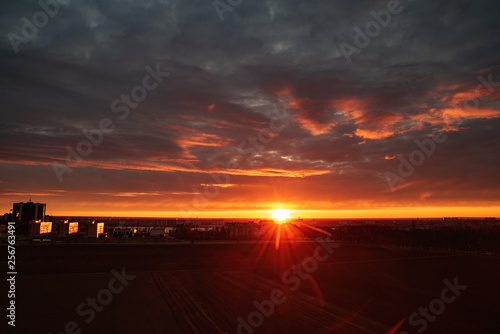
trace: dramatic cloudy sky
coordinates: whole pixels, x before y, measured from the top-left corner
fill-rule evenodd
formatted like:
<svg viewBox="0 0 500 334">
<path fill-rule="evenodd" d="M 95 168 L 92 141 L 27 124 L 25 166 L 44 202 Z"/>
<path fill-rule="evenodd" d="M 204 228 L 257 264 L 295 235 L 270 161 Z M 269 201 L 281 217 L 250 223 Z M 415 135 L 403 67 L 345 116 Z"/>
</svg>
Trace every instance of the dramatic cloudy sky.
<svg viewBox="0 0 500 334">
<path fill-rule="evenodd" d="M 0 86 L 1 92 L 0 209 L 6 212 L 18 201 L 32 200 L 47 203 L 48 214 L 217 216 L 258 215 L 277 206 L 298 210 L 301 216 L 479 216 L 500 215 L 500 33 L 500 15 L 497 1 L 461 1 L 403 0 L 387 26 L 370 32 L 372 41 L 351 53 L 349 64 L 341 49 L 342 41 L 355 47 L 356 26 L 365 32 L 365 25 L 374 19 L 370 13 L 387 9 L 389 1 L 300 1 L 294 0 L 244 1 L 219 14 L 210 0 L 64 1 L 45 25 L 37 1 L 2 1 L 0 5 Z M 154 70 L 170 73 L 145 98 L 125 114 L 125 104 L 117 100 L 123 95 L 140 94 L 144 77 Z M 112 127 L 82 160 L 67 161 L 68 147 L 74 151 L 86 138 L 84 134 L 98 128 L 101 121 Z M 415 140 L 430 142 L 433 131 L 445 130 L 432 153 L 414 171 L 401 174 L 397 170 L 402 161 L 423 159 Z M 28 28 L 34 14 L 39 26 L 36 32 Z M 146 79 L 147 86 L 156 86 L 153 78 Z M 222 12 L 225 0 L 218 2 Z"/>
</svg>

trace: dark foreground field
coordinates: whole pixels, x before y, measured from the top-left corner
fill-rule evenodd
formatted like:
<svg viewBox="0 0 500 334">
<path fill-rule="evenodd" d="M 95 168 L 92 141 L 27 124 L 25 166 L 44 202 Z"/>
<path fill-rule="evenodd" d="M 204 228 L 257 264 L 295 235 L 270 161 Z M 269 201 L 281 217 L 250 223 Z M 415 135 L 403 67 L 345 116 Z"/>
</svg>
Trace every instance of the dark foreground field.
<svg viewBox="0 0 500 334">
<path fill-rule="evenodd" d="M 282 243 L 278 252 L 272 243 L 252 244 L 132 246 L 27 246 L 17 248 L 16 322 L 15 333 L 239 333 L 405 333 L 500 333 L 498 318 L 500 311 L 500 259 L 490 257 L 357 247 L 341 245 L 328 256 L 322 251 L 315 260 L 304 265 L 311 273 L 309 278 L 301 279 L 299 273 L 285 272 L 315 254 L 316 243 Z M 453 285 L 455 278 L 462 287 L 456 294 L 449 290 L 442 293 L 447 279 Z M 427 314 L 428 319 L 418 313 L 420 308 L 429 308 L 430 304 L 439 315 Z M 123 272 L 130 276 L 119 281 L 111 271 Z M 266 317 L 260 315 L 254 301 L 265 306 Z M 94 311 L 89 303 L 89 298 L 97 298 Z M 272 295 L 281 305 L 269 301 Z M 248 324 L 240 326 L 238 316 Z"/>
</svg>

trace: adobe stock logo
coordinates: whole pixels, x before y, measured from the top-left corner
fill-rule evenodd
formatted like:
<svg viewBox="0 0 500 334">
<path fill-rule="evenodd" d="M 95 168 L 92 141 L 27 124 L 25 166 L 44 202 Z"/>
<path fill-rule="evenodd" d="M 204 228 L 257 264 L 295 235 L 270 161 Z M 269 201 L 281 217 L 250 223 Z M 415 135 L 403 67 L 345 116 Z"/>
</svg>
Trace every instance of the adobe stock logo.
<svg viewBox="0 0 500 334">
<path fill-rule="evenodd" d="M 408 156 L 408 161 L 403 155 L 398 155 L 397 157 L 400 161 L 397 171 L 399 171 L 397 175 L 389 171 L 385 172 L 384 176 L 392 192 L 396 191 L 396 185 L 399 183 L 404 183 L 408 177 L 410 177 L 415 171 L 415 167 L 421 166 L 425 162 L 426 158 L 431 156 L 436 150 L 436 144 L 443 144 L 448 138 L 444 131 L 438 131 L 434 130 L 432 134 L 431 138 L 426 138 L 422 140 L 416 139 L 414 142 L 419 149 L 413 150 Z"/>
<path fill-rule="evenodd" d="M 63 183 L 63 175 L 66 173 L 72 173 L 74 168 L 79 167 L 83 162 L 85 157 L 89 156 L 93 152 L 94 148 L 98 147 L 103 141 L 105 134 L 111 134 L 116 128 L 112 120 L 106 117 L 99 120 L 97 128 L 83 129 L 82 133 L 85 138 L 78 142 L 75 149 L 68 145 L 65 148 L 67 152 L 64 165 L 56 161 L 51 164 L 55 174 L 59 181 Z M 147 73 L 143 78 L 140 84 L 132 88 L 129 94 L 124 93 L 110 103 L 110 107 L 111 111 L 116 114 L 119 120 L 123 121 L 129 116 L 130 110 L 138 108 L 139 104 L 147 98 L 149 93 L 156 89 L 171 73 L 161 71 L 160 64 L 156 64 L 156 70 L 147 65 L 144 69 Z"/>
<path fill-rule="evenodd" d="M 319 241 L 313 256 L 304 259 L 302 263 L 289 269 L 282 273 L 281 278 L 282 282 L 293 292 L 300 288 L 302 282 L 308 280 L 311 274 L 315 272 L 318 268 L 320 263 L 326 261 L 340 244 L 335 243 L 331 243 L 327 241 Z M 268 298 L 261 301 L 254 300 L 253 303 L 255 310 L 249 313 L 245 319 L 240 316 L 236 318 L 238 325 L 236 332 L 238 334 L 253 334 L 255 330 L 262 326 L 266 318 L 270 318 L 274 313 L 278 306 L 284 304 L 287 300 L 285 292 L 279 288 L 271 291 Z M 231 334 L 227 332 L 223 334 Z"/>
<path fill-rule="evenodd" d="M 412 326 L 421 326 L 417 330 L 418 334 L 424 332 L 427 328 L 429 322 L 434 322 L 440 314 L 441 315 L 445 310 L 447 305 L 455 302 L 458 296 L 469 287 L 466 285 L 460 285 L 458 282 L 458 277 L 455 277 L 452 284 L 447 278 L 443 282 L 446 287 L 441 290 L 440 297 L 432 300 L 427 307 L 420 307 L 418 312 L 413 312 L 409 317 L 409 324 Z M 403 331 L 398 334 L 411 334 L 407 331 Z"/>
<path fill-rule="evenodd" d="M 22 26 L 21 31 L 21 35 L 15 33 L 11 31 L 6 35 L 16 55 L 19 51 L 19 45 L 28 43 L 37 36 L 39 29 L 47 25 L 49 21 L 49 17 L 54 18 L 58 14 L 60 5 L 64 5 L 69 3 L 69 0 L 39 0 L 38 3 L 42 10 L 33 14 L 31 20 L 26 17 L 21 17 Z"/>
<path fill-rule="evenodd" d="M 244 1 L 242 0 L 225 0 L 228 2 L 226 3 L 222 2 L 224 1 L 218 0 L 214 0 L 212 4 L 221 22 L 224 21 L 224 13 L 228 11 L 231 12 L 238 6 Z"/>
<path fill-rule="evenodd" d="M 283 131 L 289 123 L 290 115 L 284 110 L 281 112 L 274 109 L 273 116 L 269 123 L 269 127 L 265 127 L 259 130 L 255 136 L 248 136 L 247 140 L 240 143 L 237 148 L 238 153 L 242 156 L 249 155 L 246 161 L 252 162 L 258 154 L 264 151 L 266 145 L 272 142 L 279 132 Z M 209 173 L 210 177 L 216 182 L 204 185 L 203 192 L 196 187 L 193 187 L 194 196 L 192 202 L 193 206 L 178 206 L 185 218 L 190 217 L 195 210 L 203 209 L 207 207 L 212 199 L 214 199 L 219 195 L 220 191 L 219 187 L 230 183 L 230 175 L 222 170 L 219 172 Z M 225 167 L 228 171 L 242 167 L 238 161 L 233 159 L 228 162 Z"/>
<path fill-rule="evenodd" d="M 445 130 L 434 130 L 431 136 L 422 140 L 416 139 L 414 142 L 418 148 L 414 150 L 408 155 L 408 159 L 401 155 L 396 156 L 400 162 L 396 174 L 390 171 L 384 172 L 384 177 L 388 185 L 392 192 L 397 190 L 396 184 L 402 184 L 415 172 L 416 168 L 422 165 L 436 150 L 438 144 L 442 144 L 446 142 L 448 138 Z M 491 72 L 486 78 L 481 75 L 477 77 L 478 81 L 482 84 L 477 85 L 473 91 L 473 95 L 464 100 L 461 104 L 452 107 L 469 112 L 478 109 L 481 101 L 487 100 L 500 84 L 500 81 L 494 81 Z M 456 120 L 454 126 L 458 129 L 466 119 L 461 117 Z"/>
<path fill-rule="evenodd" d="M 129 275 L 125 272 L 125 268 L 122 268 L 120 273 L 114 269 L 110 272 L 113 276 L 108 282 L 106 287 L 98 291 L 95 297 L 87 297 L 85 301 L 78 304 L 75 311 L 78 316 L 82 317 L 85 324 L 90 324 L 96 317 L 96 312 L 100 313 L 113 301 L 115 296 L 123 291 L 136 276 Z M 65 325 L 63 331 L 56 332 L 55 334 L 79 334 L 84 332 L 80 325 L 75 321 L 68 321 Z M 52 334 L 52 332 L 48 333 Z"/>
<path fill-rule="evenodd" d="M 392 15 L 396 15 L 402 12 L 403 8 L 399 0 L 390 0 L 387 4 L 387 10 L 383 9 L 378 12 L 373 10 L 369 12 L 374 19 L 366 23 L 365 26 L 364 33 L 357 25 L 353 29 L 355 33 L 353 40 L 354 45 L 344 42 L 340 42 L 340 48 L 348 64 L 352 63 L 351 57 L 354 53 L 358 54 L 370 44 L 371 40 L 379 35 L 382 29 L 386 27 L 391 23 Z"/>
</svg>

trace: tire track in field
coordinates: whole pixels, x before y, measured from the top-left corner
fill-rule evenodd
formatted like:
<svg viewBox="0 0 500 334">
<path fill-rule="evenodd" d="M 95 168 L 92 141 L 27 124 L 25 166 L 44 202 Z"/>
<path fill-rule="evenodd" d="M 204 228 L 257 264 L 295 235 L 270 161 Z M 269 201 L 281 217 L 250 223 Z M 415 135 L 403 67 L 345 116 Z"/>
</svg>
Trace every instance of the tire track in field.
<svg viewBox="0 0 500 334">
<path fill-rule="evenodd" d="M 286 295 L 287 299 L 282 305 L 275 305 L 274 311 L 269 318 L 265 318 L 263 325 L 255 329 L 255 333 L 274 333 L 282 331 L 293 323 L 293 327 L 286 332 L 309 333 L 315 328 L 319 331 L 338 323 L 344 323 L 334 332 L 339 333 L 380 333 L 385 327 L 380 323 L 366 318 L 361 314 L 351 317 L 354 311 L 338 305 L 350 304 L 340 300 L 335 304 L 327 303 L 322 306 L 315 297 L 299 290 L 291 292 L 287 286 L 282 283 L 253 274 L 229 271 L 231 272 L 214 272 L 209 275 L 205 274 L 203 278 L 196 287 L 189 285 L 193 278 L 189 273 L 169 272 L 152 273 L 152 277 L 173 315 L 180 330 L 184 333 L 224 333 L 226 328 L 231 333 L 235 333 L 238 325 L 236 319 L 239 315 L 245 320 L 250 312 L 257 310 L 252 301 L 261 302 L 270 298 L 271 291 L 278 289 L 282 290 Z M 210 295 L 207 291 L 213 287 L 213 282 L 217 282 L 220 289 L 216 294 Z M 353 318 L 345 323 L 344 320 Z M 306 280 L 302 284 L 309 284 Z"/>
<path fill-rule="evenodd" d="M 302 292 L 300 287 L 297 291 L 291 291 L 282 283 L 280 284 L 274 281 L 255 275 L 232 273 L 219 273 L 219 275 L 227 281 L 228 285 L 236 286 L 241 292 L 253 296 L 253 300 L 260 302 L 270 298 L 271 291 L 278 289 L 282 290 L 287 295 L 287 299 L 281 306 L 275 306 L 275 311 L 267 321 L 273 325 L 282 318 L 292 320 L 296 323 L 299 321 L 303 324 L 303 328 L 307 328 L 311 324 L 319 325 L 319 327 L 327 328 L 332 326 L 332 324 L 339 323 L 345 319 L 350 318 L 354 310 L 347 310 L 343 307 L 337 305 L 344 305 L 341 299 L 336 305 L 330 303 L 326 303 L 322 307 L 315 297 Z M 367 318 L 361 315 L 357 315 L 351 322 L 347 322 L 337 329 L 335 333 L 378 333 L 387 327 L 380 323 Z M 309 284 L 305 280 L 302 284 Z M 244 319 L 246 314 L 241 315 Z M 273 317 L 277 318 L 273 321 Z"/>
<path fill-rule="evenodd" d="M 188 291 L 184 285 L 170 273 L 152 273 L 154 281 L 160 290 L 164 299 L 171 309 L 179 327 L 183 333 L 193 333 L 197 334 L 206 333 L 223 333 L 222 329 L 213 321 L 214 316 L 208 307 L 193 293 Z"/>
</svg>

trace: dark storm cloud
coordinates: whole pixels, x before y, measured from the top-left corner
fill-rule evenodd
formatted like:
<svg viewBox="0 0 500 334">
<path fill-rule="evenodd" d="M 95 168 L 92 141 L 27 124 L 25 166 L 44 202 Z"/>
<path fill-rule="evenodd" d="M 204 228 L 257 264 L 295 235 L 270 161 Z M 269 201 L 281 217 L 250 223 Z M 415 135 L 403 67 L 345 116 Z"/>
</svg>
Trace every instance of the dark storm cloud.
<svg viewBox="0 0 500 334">
<path fill-rule="evenodd" d="M 500 86 L 486 99 L 480 101 L 479 108 L 457 115 L 455 104 L 473 95 L 480 75 L 499 81 L 498 47 L 500 43 L 498 9 L 495 2 L 458 1 L 448 4 L 430 1 L 401 1 L 402 12 L 391 17 L 391 22 L 348 64 L 339 46 L 341 42 L 353 43 L 355 26 L 363 29 L 372 18 L 370 12 L 386 9 L 389 1 L 244 1 L 231 12 L 225 12 L 223 23 L 210 1 L 94 1 L 61 3 L 57 14 L 15 53 L 7 36 L 11 32 L 22 36 L 22 16 L 30 19 L 41 7 L 29 1 L 3 2 L 0 6 L 1 49 L 0 84 L 2 91 L 1 167 L 3 188 L 7 193 L 32 187 L 67 190 L 77 188 L 102 193 L 167 191 L 156 180 L 163 180 L 179 193 L 190 193 L 193 186 L 212 182 L 205 171 L 223 168 L 230 160 L 237 160 L 243 170 L 328 171 L 325 175 L 270 181 L 267 176 L 234 175 L 231 181 L 242 185 L 279 183 L 286 188 L 317 190 L 317 200 L 338 200 L 341 196 L 330 191 L 332 187 L 343 190 L 343 200 L 380 198 L 382 202 L 427 200 L 448 201 L 473 197 L 483 201 L 496 194 L 500 179 L 493 166 L 498 163 L 498 127 Z M 449 139 L 407 181 L 410 185 L 392 195 L 382 176 L 385 171 L 397 169 L 397 154 L 407 155 L 416 148 L 414 138 L 425 138 L 436 129 L 448 130 L 459 118 L 462 123 L 460 131 L 449 132 Z M 60 185 L 52 170 L 51 162 L 65 163 L 66 145 L 75 148 L 84 137 L 81 130 L 95 129 L 103 118 L 111 118 L 116 130 L 104 136 L 103 141 Z M 110 107 L 112 102 L 142 82 L 146 66 L 157 65 L 171 74 L 121 121 Z M 251 160 L 237 147 L 269 126 L 274 113 L 285 109 L 290 118 L 289 124 Z M 438 183 L 455 190 L 454 185 L 463 181 L 463 195 L 445 193 Z M 246 194 L 230 187 L 223 191 L 227 198 L 258 192 L 256 186 Z M 25 173 L 38 176 L 28 183 L 11 182 Z M 140 181 L 123 186 L 123 177 Z"/>
</svg>

